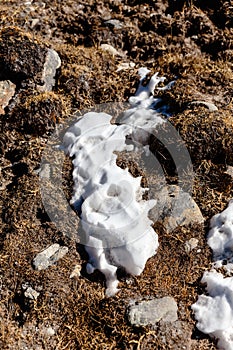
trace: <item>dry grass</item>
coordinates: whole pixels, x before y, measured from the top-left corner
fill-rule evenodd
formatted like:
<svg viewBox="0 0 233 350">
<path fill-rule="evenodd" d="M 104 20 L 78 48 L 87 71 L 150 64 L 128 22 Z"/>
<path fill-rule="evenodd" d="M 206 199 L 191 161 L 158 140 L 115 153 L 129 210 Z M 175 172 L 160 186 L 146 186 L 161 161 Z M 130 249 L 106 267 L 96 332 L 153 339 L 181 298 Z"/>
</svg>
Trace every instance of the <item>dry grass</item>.
<svg viewBox="0 0 233 350">
<path fill-rule="evenodd" d="M 185 346 L 193 350 L 216 350 L 216 342 L 197 332 L 190 306 L 204 289 L 200 282 L 203 272 L 210 267 L 211 255 L 205 238 L 211 216 L 224 209 L 233 194 L 232 178 L 225 173 L 227 164 L 232 166 L 232 88 L 233 78 L 231 57 L 232 41 L 231 19 L 226 4 L 221 4 L 218 17 L 212 5 L 195 1 L 188 7 L 187 2 L 155 1 L 156 11 L 152 17 L 149 3 L 140 6 L 137 1 L 121 3 L 80 2 L 84 7 L 84 12 L 77 8 L 77 2 L 70 0 L 65 4 L 55 1 L 46 2 L 43 12 L 38 4 L 34 2 L 32 12 L 27 12 L 24 4 L 15 0 L 2 0 L 0 7 L 0 61 L 6 57 L 7 48 L 17 51 L 17 57 L 21 59 L 21 50 L 30 56 L 31 49 L 51 47 L 59 53 L 62 63 L 53 92 L 41 93 L 35 89 L 34 73 L 38 67 L 23 66 L 29 77 L 23 85 L 18 81 L 17 96 L 0 121 L 1 183 L 0 210 L 2 216 L 0 242 L 1 287 L 0 292 L 0 349 L 40 349 L 75 350 L 79 349 L 178 350 Z M 56 122 L 66 123 L 73 114 L 103 103 L 120 101 L 122 105 L 106 107 L 116 118 L 125 101 L 135 92 L 138 80 L 137 69 L 144 65 L 172 80 L 176 77 L 176 83 L 172 90 L 158 93 L 170 106 L 173 116 L 170 120 L 180 134 L 191 156 L 195 173 L 193 197 L 199 206 L 205 219 L 205 224 L 180 227 L 168 235 L 156 222 L 154 228 L 159 236 L 160 245 L 157 254 L 149 260 L 141 277 L 126 276 L 120 271 L 120 292 L 110 300 L 104 297 L 105 284 L 103 276 L 99 273 L 89 276 L 85 272 L 86 255 L 78 244 L 77 232 L 79 223 L 75 215 L 65 215 L 58 230 L 46 211 L 42 200 L 39 179 L 35 171 L 39 167 L 46 144 Z M 159 323 L 157 327 L 133 327 L 128 323 L 127 312 L 129 300 L 165 296 L 173 296 L 178 304 L 179 322 L 170 327 Z M 47 153 L 47 161 L 53 163 L 54 184 L 46 178 L 43 184 L 47 189 L 47 195 L 53 209 L 50 214 L 54 216 L 66 214 L 72 186 L 70 159 L 66 159 L 61 167 L 59 161 L 59 153 Z M 60 262 L 44 271 L 34 271 L 32 261 L 36 254 L 53 243 L 69 246 L 69 252 Z M 147 185 L 146 172 L 132 160 L 118 157 L 120 167 L 128 165 L 133 176 L 142 175 L 142 184 Z M 104 25 L 102 7 L 126 26 L 122 30 L 110 29 Z M 169 184 L 177 181 L 167 153 L 162 146 L 160 150 Z M 41 294 L 37 301 L 31 302 L 24 296 L 22 285 L 26 281 Z M 202 107 L 189 108 L 189 103 L 195 100 L 205 100 L 216 104 L 219 110 L 213 113 Z M 99 49 L 100 43 L 109 43 L 121 51 L 127 51 L 125 57 L 115 57 Z M 198 238 L 198 247 L 187 255 L 184 243 L 191 238 Z M 117 72 L 118 63 L 133 61 L 137 64 L 134 69 Z M 73 279 L 68 278 L 77 263 L 83 266 L 81 276 Z M 59 170 L 63 175 L 60 195 L 54 196 L 56 181 L 60 175 Z M 39 18 L 39 27 L 32 28 L 32 18 Z M 49 326 L 55 330 L 55 335 L 50 336 L 45 332 Z M 165 9 L 173 15 L 170 21 L 165 13 Z M 177 327 L 181 330 L 181 336 L 177 334 Z M 216 45 L 222 40 L 222 46 Z"/>
</svg>

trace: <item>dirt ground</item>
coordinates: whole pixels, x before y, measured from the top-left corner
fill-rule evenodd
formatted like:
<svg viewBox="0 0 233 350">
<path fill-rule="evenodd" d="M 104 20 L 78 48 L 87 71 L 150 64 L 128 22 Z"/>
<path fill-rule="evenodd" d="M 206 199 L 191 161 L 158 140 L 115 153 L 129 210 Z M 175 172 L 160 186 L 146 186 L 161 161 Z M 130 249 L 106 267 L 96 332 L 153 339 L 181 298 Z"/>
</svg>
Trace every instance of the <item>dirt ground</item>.
<svg viewBox="0 0 233 350">
<path fill-rule="evenodd" d="M 1 230 L 0 243 L 0 344 L 1 350 L 52 349 L 60 350 L 87 349 L 125 349 L 129 350 L 150 349 L 180 349 L 203 350 L 217 349 L 216 342 L 195 329 L 195 321 L 190 306 L 204 290 L 200 283 L 203 272 L 210 267 L 211 253 L 206 244 L 206 235 L 210 218 L 224 208 L 233 196 L 232 176 L 226 174 L 227 166 L 233 166 L 232 146 L 233 112 L 233 2 L 221 0 L 193 1 L 172 0 L 124 1 L 102 1 L 48 0 L 40 1 L 0 0 L 0 80 L 11 80 L 16 86 L 16 93 L 0 118 L 0 191 Z M 114 298 L 104 298 L 104 277 L 99 273 L 89 276 L 84 273 L 86 258 L 76 240 L 63 234 L 49 218 L 42 203 L 37 170 L 48 139 L 57 123 L 64 123 L 74 113 L 108 102 L 124 102 L 135 93 L 138 81 L 137 70 L 143 66 L 167 78 L 167 82 L 177 80 L 171 90 L 161 91 L 157 93 L 169 107 L 172 114 L 170 120 L 179 132 L 186 145 L 193 163 L 195 178 L 192 194 L 204 217 L 205 224 L 179 227 L 169 235 L 155 223 L 160 243 L 158 253 L 149 260 L 143 273 L 140 277 L 120 276 L 120 291 Z M 162 324 L 155 327 L 132 327 L 126 318 L 129 300 L 167 296 L 173 296 L 178 304 L 179 332 Z M 56 50 L 61 59 L 61 66 L 58 70 L 53 91 L 43 93 L 37 87 L 40 82 L 40 74 L 47 47 Z M 69 251 L 58 263 L 45 270 L 38 271 L 33 268 L 32 262 L 36 254 L 55 242 L 67 246 Z M 64 168 L 64 189 L 68 199 L 72 185 L 70 163 L 67 159 Z M 26 299 L 23 287 L 25 282 L 41 294 L 36 300 Z M 183 244 L 192 237 L 199 239 L 198 248 L 187 255 Z M 80 277 L 70 278 L 71 273 L 77 263 L 83 267 Z M 211 112 L 204 104 L 191 104 L 200 100 L 214 104 L 219 110 Z M 104 50 L 102 44 L 112 45 L 119 53 L 113 54 Z M 133 62 L 130 69 L 118 71 L 119 64 Z"/>
</svg>

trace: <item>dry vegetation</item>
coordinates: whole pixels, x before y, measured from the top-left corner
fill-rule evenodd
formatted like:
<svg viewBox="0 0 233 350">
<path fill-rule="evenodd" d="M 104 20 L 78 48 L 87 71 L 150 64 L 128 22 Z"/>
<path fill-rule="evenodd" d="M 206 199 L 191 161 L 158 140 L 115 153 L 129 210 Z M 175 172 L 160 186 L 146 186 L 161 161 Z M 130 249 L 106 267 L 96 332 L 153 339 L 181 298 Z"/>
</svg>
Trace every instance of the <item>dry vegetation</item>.
<svg viewBox="0 0 233 350">
<path fill-rule="evenodd" d="M 19 0 L 2 0 L 0 4 L 0 80 L 11 79 L 16 85 L 16 95 L 0 118 L 0 155 L 1 159 L 0 178 L 1 193 L 0 200 L 1 223 L 0 228 L 0 346 L 2 350 L 51 349 L 61 350 L 88 349 L 147 349 L 176 350 L 189 345 L 191 350 L 216 350 L 216 343 L 195 329 L 195 323 L 190 306 L 203 290 L 199 283 L 204 270 L 210 266 L 211 253 L 206 245 L 205 237 L 210 217 L 224 208 L 233 195 L 232 176 L 225 174 L 227 165 L 233 166 L 232 149 L 233 107 L 232 95 L 233 81 L 232 62 L 233 54 L 232 1 L 181 1 L 169 0 L 145 1 L 143 5 L 138 1 L 61 1 L 55 0 L 33 1 L 30 6 Z M 167 77 L 167 81 L 177 79 L 172 90 L 159 93 L 173 113 L 171 123 L 177 128 L 189 151 L 195 172 L 193 197 L 200 208 L 205 219 L 205 224 L 178 228 L 168 235 L 161 226 L 154 224 L 159 237 L 160 245 L 157 255 L 150 259 L 140 277 L 120 276 L 120 292 L 111 299 L 104 298 L 104 278 L 97 272 L 89 277 L 85 273 L 85 262 L 87 257 L 74 238 L 75 232 L 70 232 L 70 238 L 62 233 L 49 218 L 44 208 L 41 198 L 38 176 L 35 170 L 39 168 L 42 154 L 49 136 L 58 122 L 65 122 L 73 114 L 101 103 L 125 101 L 134 93 L 137 83 L 137 68 L 144 66 Z M 127 321 L 127 304 L 132 299 L 167 296 L 173 296 L 178 303 L 180 327 L 183 333 L 180 338 L 164 325 L 160 324 L 155 328 L 148 327 L 134 328 Z M 36 88 L 46 47 L 54 48 L 60 56 L 62 63 L 53 92 L 40 93 Z M 34 256 L 53 242 L 68 246 L 69 252 L 60 262 L 44 271 L 35 271 L 32 266 Z M 68 199 L 72 185 L 70 177 L 70 163 L 67 159 L 64 165 L 63 189 Z M 38 300 L 29 302 L 24 296 L 22 285 L 27 282 L 40 293 Z M 218 112 L 211 112 L 203 106 L 190 106 L 190 102 L 198 100 L 209 101 L 218 107 Z M 199 253 L 195 250 L 188 254 L 184 250 L 184 242 L 193 237 L 197 238 Z M 114 56 L 100 49 L 101 43 L 113 45 L 121 54 Z M 133 69 L 116 72 L 119 63 L 133 61 L 136 65 Z M 76 264 L 83 264 L 81 277 L 70 279 L 70 274 Z M 115 28 L 105 22 L 111 18 L 122 22 L 122 28 Z M 55 200 L 54 212 L 61 212 L 66 209 Z M 55 335 L 50 336 L 45 332 L 49 326 L 55 330 Z"/>
</svg>

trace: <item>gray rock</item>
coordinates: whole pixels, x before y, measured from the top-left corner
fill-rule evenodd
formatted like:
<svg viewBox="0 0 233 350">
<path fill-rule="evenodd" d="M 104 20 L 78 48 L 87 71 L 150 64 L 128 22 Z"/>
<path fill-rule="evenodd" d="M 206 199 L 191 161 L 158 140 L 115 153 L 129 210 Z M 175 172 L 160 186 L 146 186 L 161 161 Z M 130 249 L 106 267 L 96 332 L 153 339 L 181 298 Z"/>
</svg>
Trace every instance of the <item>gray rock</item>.
<svg viewBox="0 0 233 350">
<path fill-rule="evenodd" d="M 42 164 L 40 168 L 34 171 L 36 175 L 38 175 L 41 177 L 39 178 L 45 179 L 49 179 L 51 174 L 51 169 L 50 164 L 46 163 Z"/>
<path fill-rule="evenodd" d="M 161 341 L 164 345 L 164 348 L 168 349 L 183 350 L 191 350 L 192 346 L 192 325 L 191 325 L 187 322 L 177 320 L 173 323 L 164 323 L 160 324 L 159 328 L 156 332 L 157 337 L 161 339 Z"/>
<path fill-rule="evenodd" d="M 54 264 L 60 259 L 64 257 L 67 253 L 68 251 L 68 247 L 64 246 L 60 246 L 60 245 L 56 243 L 39 253 L 37 255 L 34 259 L 33 262 L 35 269 L 40 270 L 46 269 L 50 266 Z"/>
<path fill-rule="evenodd" d="M 175 322 L 177 319 L 177 305 L 175 300 L 171 297 L 163 297 L 163 298 L 144 301 L 138 303 L 134 301 L 129 307 L 128 317 L 131 324 L 137 326 L 154 325 L 160 321 L 167 322 Z"/>
<path fill-rule="evenodd" d="M 0 115 L 3 114 L 5 114 L 4 109 L 6 107 L 7 107 L 9 102 L 14 95 L 15 93 L 16 85 L 14 84 L 9 80 L 4 80 L 6 81 L 0 81 Z"/>
<path fill-rule="evenodd" d="M 151 210 L 150 215 L 153 221 L 161 223 L 167 232 L 172 232 L 176 227 L 181 226 L 187 225 L 195 223 L 203 223 L 204 219 L 200 210 L 197 204 L 192 198 L 189 193 L 182 191 L 177 185 L 173 185 L 163 187 L 161 190 L 153 193 L 153 198 L 157 199 L 157 203 L 153 209 Z"/>
<path fill-rule="evenodd" d="M 43 92 L 47 91 L 51 91 L 53 87 L 55 84 L 55 80 L 54 78 L 56 74 L 56 70 L 61 66 L 61 60 L 58 54 L 55 50 L 51 49 L 48 49 L 45 60 L 44 67 L 42 74 L 42 80 L 45 84 L 41 86 L 39 85 L 37 86 L 38 90 L 42 91 Z"/>
<path fill-rule="evenodd" d="M 122 29 L 124 26 L 124 24 L 118 20 L 116 19 L 111 19 L 106 21 L 105 20 L 105 24 L 108 26 L 112 27 L 116 29 Z"/>
<path fill-rule="evenodd" d="M 210 112 L 211 111 L 217 111 L 218 109 L 214 104 L 206 101 L 196 100 L 198 101 L 193 101 L 189 104 L 194 105 L 202 105 L 208 108 Z"/>
</svg>

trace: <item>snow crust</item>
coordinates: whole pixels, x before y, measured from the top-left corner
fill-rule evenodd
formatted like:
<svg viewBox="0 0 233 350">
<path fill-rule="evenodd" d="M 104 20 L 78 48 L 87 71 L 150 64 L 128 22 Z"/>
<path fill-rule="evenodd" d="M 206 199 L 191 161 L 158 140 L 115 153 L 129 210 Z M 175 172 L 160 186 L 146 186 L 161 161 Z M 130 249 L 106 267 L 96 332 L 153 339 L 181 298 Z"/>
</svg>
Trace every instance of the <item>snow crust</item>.
<svg viewBox="0 0 233 350">
<path fill-rule="evenodd" d="M 194 304 L 192 306 L 197 321 L 197 327 L 200 331 L 218 339 L 218 348 L 225 350 L 233 350 L 233 277 L 224 277 L 223 274 L 218 272 L 214 268 L 210 272 L 205 272 L 201 281 L 202 283 L 206 283 L 206 288 L 208 296 L 204 295 L 198 296 L 198 301 Z M 213 252 L 213 256 L 214 262 L 213 267 L 224 267 L 228 275 L 231 275 L 233 271 L 233 215 L 233 200 L 230 200 L 228 207 L 222 212 L 212 217 L 210 224 L 210 230 L 208 234 L 207 241 Z"/>
<path fill-rule="evenodd" d="M 158 238 L 151 226 L 152 222 L 148 217 L 148 212 L 157 204 L 155 200 L 143 201 L 142 196 L 145 190 L 140 186 L 141 178 L 134 178 L 127 169 L 121 169 L 116 164 L 117 157 L 114 151 L 133 150 L 135 145 L 125 144 L 128 136 L 137 141 L 146 144 L 149 130 L 164 121 L 156 109 L 157 99 L 152 95 L 157 84 L 164 79 L 155 74 L 146 87 L 141 84 L 149 71 L 143 67 L 139 71 L 140 79 L 140 84 L 135 96 L 130 98 L 131 108 L 125 112 L 120 125 L 110 124 L 112 118 L 109 114 L 91 112 L 86 114 L 69 129 L 64 136 L 63 145 L 64 149 L 73 159 L 73 167 L 74 192 L 71 202 L 79 214 L 82 226 L 86 234 L 85 248 L 90 257 L 86 272 L 91 273 L 96 269 L 100 270 L 106 277 L 106 295 L 111 296 L 117 292 L 118 281 L 116 275 L 117 267 L 121 266 L 130 274 L 139 275 L 143 270 L 148 259 L 155 254 L 158 247 Z"/>
</svg>

